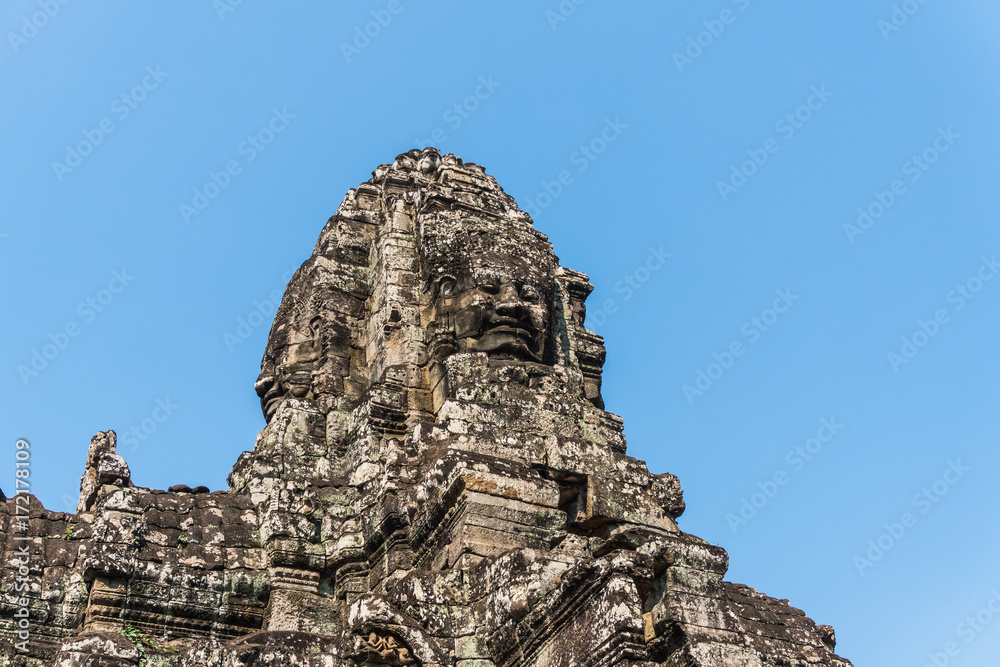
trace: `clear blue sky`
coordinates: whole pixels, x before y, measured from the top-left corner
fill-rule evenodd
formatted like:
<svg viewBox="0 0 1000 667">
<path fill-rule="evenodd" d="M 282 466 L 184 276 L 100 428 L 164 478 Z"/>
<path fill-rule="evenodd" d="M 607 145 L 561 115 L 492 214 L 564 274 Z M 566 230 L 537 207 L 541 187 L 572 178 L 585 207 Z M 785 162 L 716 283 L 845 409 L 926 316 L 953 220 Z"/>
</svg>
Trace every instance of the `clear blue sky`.
<svg viewBox="0 0 1000 667">
<path fill-rule="evenodd" d="M 661 3 L 541 2 L 476 3 L 369 0 L 335 8 L 332 3 L 100 3 L 8 0 L 1 11 L 0 86 L 2 93 L 1 336 L 3 489 L 13 487 L 13 443 L 21 436 L 33 443 L 33 486 L 48 508 L 74 506 L 91 435 L 114 428 L 136 484 L 161 488 L 177 483 L 223 488 L 228 470 L 263 425 L 253 386 L 275 304 L 288 276 L 306 257 L 343 195 L 400 152 L 430 142 L 486 167 L 550 237 L 563 263 L 592 277 L 591 321 L 608 342 L 604 392 L 608 408 L 625 418 L 630 454 L 680 476 L 689 506 L 680 526 L 730 551 L 730 578 L 791 602 L 837 630 L 840 652 L 860 665 L 923 665 L 953 642 L 949 665 L 993 666 L 1000 649 L 1000 617 L 984 609 L 1000 586 L 998 520 L 998 324 L 1000 235 L 998 231 L 1000 8 L 987 0 L 766 3 L 760 0 Z"/>
</svg>

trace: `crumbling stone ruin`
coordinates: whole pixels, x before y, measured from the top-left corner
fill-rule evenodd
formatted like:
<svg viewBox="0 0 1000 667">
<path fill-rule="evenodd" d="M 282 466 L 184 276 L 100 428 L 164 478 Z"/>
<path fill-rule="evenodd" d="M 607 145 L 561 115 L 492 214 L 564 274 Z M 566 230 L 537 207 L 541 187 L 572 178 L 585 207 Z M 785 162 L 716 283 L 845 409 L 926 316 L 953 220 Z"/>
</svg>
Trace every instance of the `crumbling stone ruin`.
<svg viewBox="0 0 1000 667">
<path fill-rule="evenodd" d="M 134 486 L 112 431 L 98 434 L 91 443 L 76 514 L 48 511 L 29 495 L 1 502 L 3 588 L 0 604 L 0 664 L 26 666 L 310 666 L 408 665 L 426 667 L 696 667 L 850 667 L 834 653 L 834 630 L 816 624 L 788 603 L 724 580 L 728 554 L 677 527 L 685 505 L 678 479 L 627 456 L 621 418 L 604 410 L 601 394 L 604 339 L 585 328 L 585 301 L 592 288 L 584 274 L 560 266 L 549 242 L 482 167 L 430 148 L 403 153 L 348 195 L 291 281 L 274 320 L 256 387 L 267 422 L 252 451 L 238 457 L 225 492 L 177 485 L 163 492 Z"/>
</svg>

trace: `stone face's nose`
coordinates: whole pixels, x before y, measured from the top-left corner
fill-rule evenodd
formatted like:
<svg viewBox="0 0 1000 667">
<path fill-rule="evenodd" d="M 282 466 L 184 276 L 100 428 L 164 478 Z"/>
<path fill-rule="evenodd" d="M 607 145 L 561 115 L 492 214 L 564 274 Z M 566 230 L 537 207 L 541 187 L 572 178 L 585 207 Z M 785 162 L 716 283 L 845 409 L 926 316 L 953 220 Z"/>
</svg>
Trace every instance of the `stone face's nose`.
<svg viewBox="0 0 1000 667">
<path fill-rule="evenodd" d="M 514 284 L 509 283 L 501 286 L 496 310 L 497 315 L 519 319 L 527 319 L 529 315 L 528 309 L 517 288 Z"/>
<path fill-rule="evenodd" d="M 275 380 L 275 376 L 270 372 L 265 373 L 263 370 L 256 380 L 254 385 L 254 389 L 259 398 L 263 399 L 267 393 L 274 384 Z"/>
</svg>

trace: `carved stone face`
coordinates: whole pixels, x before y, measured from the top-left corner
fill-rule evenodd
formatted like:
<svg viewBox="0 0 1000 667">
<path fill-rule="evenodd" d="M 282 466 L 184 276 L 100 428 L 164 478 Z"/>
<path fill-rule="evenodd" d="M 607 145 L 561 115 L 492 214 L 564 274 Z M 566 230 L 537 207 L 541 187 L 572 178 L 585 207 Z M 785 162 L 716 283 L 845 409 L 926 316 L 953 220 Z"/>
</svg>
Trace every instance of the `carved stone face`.
<svg viewBox="0 0 1000 667">
<path fill-rule="evenodd" d="M 483 352 L 496 357 L 545 363 L 549 328 L 552 279 L 519 258 L 490 254 L 472 256 L 465 267 L 439 276 L 430 287 L 434 290 L 434 325 L 439 335 L 453 336 L 454 352 Z"/>
<path fill-rule="evenodd" d="M 293 327 L 273 337 L 273 357 L 266 358 L 254 388 L 260 399 L 265 418 L 269 422 L 282 400 L 287 397 L 304 398 L 311 398 L 313 377 L 318 365 L 321 351 L 318 339 L 318 317 L 313 322 L 301 327 Z"/>
</svg>

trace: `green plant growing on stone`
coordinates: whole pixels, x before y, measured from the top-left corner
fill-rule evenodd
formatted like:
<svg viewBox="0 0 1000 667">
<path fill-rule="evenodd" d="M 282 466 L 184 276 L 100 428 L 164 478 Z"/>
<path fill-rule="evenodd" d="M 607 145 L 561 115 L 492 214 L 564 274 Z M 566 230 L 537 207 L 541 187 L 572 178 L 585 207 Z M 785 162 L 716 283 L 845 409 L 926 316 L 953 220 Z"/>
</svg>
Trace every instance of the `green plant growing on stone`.
<svg viewBox="0 0 1000 667">
<path fill-rule="evenodd" d="M 147 658 L 144 645 L 147 641 L 140 631 L 130 625 L 127 625 L 121 632 L 137 649 L 138 652 L 139 664 L 141 666 L 146 664 Z"/>
<path fill-rule="evenodd" d="M 189 544 L 189 539 L 186 535 L 185 533 L 180 533 L 178 536 L 177 540 L 179 545 L 185 545 Z"/>
<path fill-rule="evenodd" d="M 60 537 L 64 540 L 72 540 L 74 533 L 74 528 L 72 525 L 68 525 L 64 532 Z"/>
<path fill-rule="evenodd" d="M 179 649 L 161 646 L 147 637 L 139 630 L 130 624 L 126 624 L 121 633 L 124 636 L 137 648 L 140 666 L 145 665 L 148 659 L 145 648 L 147 648 L 153 651 L 159 651 L 178 652 Z"/>
<path fill-rule="evenodd" d="M 143 533 L 146 528 L 144 523 L 135 528 L 131 542 L 131 547 L 137 551 L 146 546 L 147 542 Z"/>
</svg>

